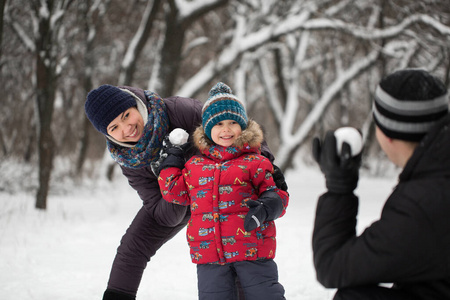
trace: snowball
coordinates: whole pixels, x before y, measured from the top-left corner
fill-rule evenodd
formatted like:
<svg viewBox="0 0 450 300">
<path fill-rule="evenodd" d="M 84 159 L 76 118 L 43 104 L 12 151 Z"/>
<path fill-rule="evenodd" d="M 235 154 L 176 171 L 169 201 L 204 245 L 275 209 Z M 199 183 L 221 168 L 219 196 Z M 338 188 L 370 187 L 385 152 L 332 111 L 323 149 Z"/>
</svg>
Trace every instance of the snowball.
<svg viewBox="0 0 450 300">
<path fill-rule="evenodd" d="M 362 136 L 360 132 L 356 129 L 352 127 L 341 127 L 334 132 L 335 138 L 336 136 L 337 147 L 337 151 L 338 155 L 340 155 L 342 147 L 343 142 L 345 142 L 349 144 L 351 149 L 351 155 L 354 156 L 358 155 L 362 150 L 363 145 Z"/>
<path fill-rule="evenodd" d="M 185 144 L 188 140 L 189 134 L 184 130 L 180 128 L 176 128 L 171 132 L 169 136 L 169 140 L 172 144 L 177 146 Z"/>
</svg>

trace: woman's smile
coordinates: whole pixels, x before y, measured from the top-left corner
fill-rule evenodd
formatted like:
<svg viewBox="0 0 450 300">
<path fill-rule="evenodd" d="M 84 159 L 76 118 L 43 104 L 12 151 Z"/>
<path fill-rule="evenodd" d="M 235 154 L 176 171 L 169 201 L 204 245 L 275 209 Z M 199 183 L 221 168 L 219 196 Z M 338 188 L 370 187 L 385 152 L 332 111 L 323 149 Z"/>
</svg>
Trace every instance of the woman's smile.
<svg viewBox="0 0 450 300">
<path fill-rule="evenodd" d="M 120 142 L 137 142 L 141 137 L 143 133 L 144 127 L 144 122 L 142 117 L 136 107 L 132 107 L 127 110 L 118 116 L 108 125 L 107 130 L 108 134 L 116 140 Z"/>
</svg>

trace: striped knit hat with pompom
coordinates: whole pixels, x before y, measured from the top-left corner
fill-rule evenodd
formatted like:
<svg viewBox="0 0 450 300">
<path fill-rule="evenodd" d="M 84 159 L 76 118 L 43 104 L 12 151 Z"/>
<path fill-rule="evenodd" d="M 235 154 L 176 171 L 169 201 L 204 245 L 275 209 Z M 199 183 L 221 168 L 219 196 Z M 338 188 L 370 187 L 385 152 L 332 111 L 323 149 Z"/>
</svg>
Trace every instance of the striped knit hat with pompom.
<svg viewBox="0 0 450 300">
<path fill-rule="evenodd" d="M 418 69 L 405 69 L 393 73 L 389 75 L 380 82 L 376 89 L 373 107 L 373 115 L 375 123 L 386 136 L 391 138 L 408 141 L 417 142 L 421 140 L 432 126 L 448 114 L 448 98 L 447 89 L 441 80 L 425 71 Z"/>
<path fill-rule="evenodd" d="M 202 125 L 208 138 L 212 140 L 211 135 L 211 128 L 223 120 L 233 120 L 237 122 L 244 131 L 247 128 L 248 118 L 243 104 L 232 92 L 231 88 L 222 82 L 219 82 L 210 90 L 208 99 L 204 105 L 202 111 Z"/>
</svg>

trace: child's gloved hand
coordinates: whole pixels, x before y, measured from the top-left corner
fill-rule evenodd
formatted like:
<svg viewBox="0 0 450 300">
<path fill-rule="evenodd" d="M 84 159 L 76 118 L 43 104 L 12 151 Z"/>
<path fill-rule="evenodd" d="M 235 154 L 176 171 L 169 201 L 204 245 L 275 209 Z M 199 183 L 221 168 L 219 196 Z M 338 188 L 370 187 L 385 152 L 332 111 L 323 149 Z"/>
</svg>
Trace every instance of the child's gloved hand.
<svg viewBox="0 0 450 300">
<path fill-rule="evenodd" d="M 278 188 L 286 192 L 287 192 L 288 188 L 285 178 L 283 173 L 279 167 L 275 165 L 273 165 L 274 171 L 273 176 L 272 176 L 275 183 Z"/>
<path fill-rule="evenodd" d="M 269 191 L 265 191 L 258 200 L 247 200 L 246 204 L 249 208 L 249 211 L 246 216 L 244 222 L 244 228 L 247 232 L 255 229 L 259 227 L 266 221 L 270 221 L 274 220 L 280 216 L 283 212 L 284 208 L 282 201 L 280 197 L 277 193 Z"/>
<path fill-rule="evenodd" d="M 249 212 L 248 212 L 244 221 L 244 228 L 246 231 L 250 231 L 255 229 L 259 227 L 265 221 L 267 217 L 267 213 L 263 203 L 259 201 L 252 200 L 248 200 L 246 203 L 249 208 Z"/>
<path fill-rule="evenodd" d="M 158 160 L 151 163 L 151 168 L 153 173 L 158 177 L 160 173 L 164 168 L 174 167 L 182 169 L 184 167 L 185 161 L 184 153 L 186 152 L 189 147 L 189 143 L 187 143 L 188 134 L 183 130 L 178 128 L 173 130 L 170 134 L 165 137 L 163 141 L 163 146 L 160 152 L 160 156 Z M 173 140 L 176 144 L 172 143 Z M 181 130 L 184 133 L 180 133 Z"/>
</svg>

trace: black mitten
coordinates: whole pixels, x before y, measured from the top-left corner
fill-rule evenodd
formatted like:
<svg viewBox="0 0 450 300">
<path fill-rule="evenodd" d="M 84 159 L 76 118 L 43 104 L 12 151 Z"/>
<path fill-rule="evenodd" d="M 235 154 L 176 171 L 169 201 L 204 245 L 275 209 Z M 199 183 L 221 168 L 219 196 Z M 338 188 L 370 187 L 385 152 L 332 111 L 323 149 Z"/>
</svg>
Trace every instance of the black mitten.
<svg viewBox="0 0 450 300">
<path fill-rule="evenodd" d="M 260 227 L 262 223 L 266 221 L 270 221 L 274 220 L 279 217 L 282 213 L 284 208 L 281 198 L 274 192 L 264 192 L 258 200 L 248 200 L 246 203 L 249 208 L 249 211 L 246 216 L 244 222 L 244 228 L 246 231 L 250 231 Z"/>
<path fill-rule="evenodd" d="M 340 155 L 337 154 L 337 150 L 336 139 L 333 131 L 328 131 L 322 144 L 320 139 L 316 137 L 313 141 L 312 148 L 313 156 L 319 165 L 322 172 L 325 176 L 327 189 L 331 192 L 341 194 L 352 193 L 357 186 L 359 175 L 359 168 L 361 164 L 361 153 L 353 157 L 352 158 L 350 145 L 345 142 L 343 143 Z"/>
<path fill-rule="evenodd" d="M 108 290 L 108 289 L 104 292 L 103 299 L 104 300 L 134 300 L 136 299 L 135 296 L 120 292 L 112 290 Z"/>
<path fill-rule="evenodd" d="M 165 136 L 163 143 L 163 147 L 160 152 L 160 158 L 156 161 L 151 163 L 151 167 L 153 172 L 157 177 L 164 168 L 174 167 L 182 169 L 184 167 L 185 161 L 184 154 L 187 150 L 189 146 L 188 142 L 179 146 L 172 145 L 169 139 L 169 136 Z"/>
<path fill-rule="evenodd" d="M 244 222 L 244 228 L 246 231 L 250 231 L 260 227 L 261 224 L 266 221 L 267 215 L 266 208 L 265 210 L 264 205 L 262 202 L 254 200 L 248 200 L 246 203 L 249 208 L 249 211 L 246 216 Z"/>
<path fill-rule="evenodd" d="M 279 167 L 275 165 L 273 165 L 274 170 L 273 179 L 274 180 L 277 187 L 282 190 L 286 192 L 287 192 L 288 188 L 285 178 L 283 173 Z"/>
</svg>

